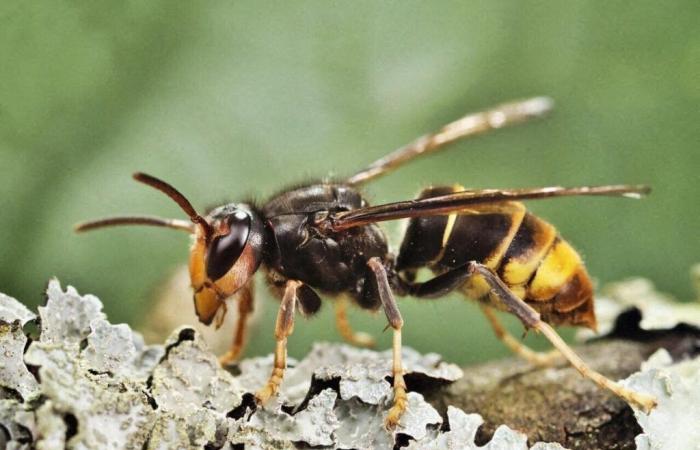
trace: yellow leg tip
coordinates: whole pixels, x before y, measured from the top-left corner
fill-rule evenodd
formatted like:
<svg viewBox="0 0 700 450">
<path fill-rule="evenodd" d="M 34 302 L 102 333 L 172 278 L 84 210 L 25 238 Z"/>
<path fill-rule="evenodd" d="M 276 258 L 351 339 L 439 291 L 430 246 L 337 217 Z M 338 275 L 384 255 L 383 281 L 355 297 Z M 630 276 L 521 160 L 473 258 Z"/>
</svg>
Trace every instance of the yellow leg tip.
<svg viewBox="0 0 700 450">
<path fill-rule="evenodd" d="M 256 392 L 255 397 L 256 403 L 260 405 L 265 405 L 276 392 L 278 390 L 274 386 L 270 385 L 266 385 L 265 387 Z"/>
<path fill-rule="evenodd" d="M 361 332 L 356 332 L 352 338 L 351 343 L 356 346 L 366 348 L 374 348 L 376 345 L 375 339 L 367 333 Z"/>
<path fill-rule="evenodd" d="M 528 358 L 529 362 L 535 366 L 541 368 L 546 368 L 551 367 L 565 360 L 563 358 L 559 351 L 554 350 L 545 353 L 533 352 L 532 356 Z"/>
<path fill-rule="evenodd" d="M 653 409 L 658 405 L 658 403 L 655 397 L 649 395 L 636 392 L 633 392 L 626 396 L 625 400 L 629 403 L 636 408 L 642 410 L 646 415 L 650 414 Z"/>
<path fill-rule="evenodd" d="M 399 423 L 401 418 L 407 409 L 407 405 L 404 403 L 395 403 L 393 407 L 389 411 L 386 417 L 385 421 L 385 425 L 387 429 L 392 430 L 397 427 Z"/>
<path fill-rule="evenodd" d="M 407 395 L 404 389 L 400 388 L 395 390 L 394 403 L 392 407 L 389 411 L 385 419 L 385 425 L 387 429 L 391 430 L 395 428 L 399 423 L 401 418 L 407 409 L 408 404 L 408 400 Z"/>
<path fill-rule="evenodd" d="M 225 367 L 237 361 L 241 354 L 241 349 L 233 349 L 218 357 L 219 364 L 223 367 Z"/>
</svg>

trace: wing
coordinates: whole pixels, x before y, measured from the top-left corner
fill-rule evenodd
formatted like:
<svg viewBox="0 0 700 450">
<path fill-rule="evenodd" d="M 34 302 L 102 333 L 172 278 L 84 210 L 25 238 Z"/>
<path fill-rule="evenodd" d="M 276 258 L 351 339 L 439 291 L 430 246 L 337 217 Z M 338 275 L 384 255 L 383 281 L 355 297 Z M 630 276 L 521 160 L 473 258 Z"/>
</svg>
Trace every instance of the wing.
<svg viewBox="0 0 700 450">
<path fill-rule="evenodd" d="M 484 111 L 469 114 L 445 126 L 436 132 L 425 135 L 381 158 L 350 177 L 345 181 L 352 185 L 358 185 L 383 175 L 412 160 L 417 157 L 435 152 L 458 140 L 476 136 L 494 130 L 544 116 L 553 108 L 553 101 L 546 97 L 536 97 L 528 99 L 506 103 Z"/>
<path fill-rule="evenodd" d="M 568 188 L 555 186 L 551 187 L 504 190 L 493 189 L 475 190 L 467 190 L 430 198 L 397 202 L 332 214 L 324 218 L 330 228 L 337 231 L 376 222 L 434 215 L 445 215 L 477 205 L 502 202 L 572 196 L 619 196 L 631 198 L 640 198 L 650 192 L 650 187 L 643 185 L 608 185 L 606 186 L 587 186 Z"/>
</svg>

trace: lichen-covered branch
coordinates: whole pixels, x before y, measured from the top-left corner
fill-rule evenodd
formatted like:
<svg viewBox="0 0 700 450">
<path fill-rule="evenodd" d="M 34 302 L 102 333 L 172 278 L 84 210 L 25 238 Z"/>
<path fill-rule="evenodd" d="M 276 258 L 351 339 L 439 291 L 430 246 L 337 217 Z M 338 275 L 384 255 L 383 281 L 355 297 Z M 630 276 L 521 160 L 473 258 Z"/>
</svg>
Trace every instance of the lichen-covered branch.
<svg viewBox="0 0 700 450">
<path fill-rule="evenodd" d="M 99 448 L 104 449 L 136 448 L 157 449 L 179 448 L 238 449 L 344 448 L 373 449 L 404 447 L 415 449 L 469 448 L 506 449 L 547 449 L 576 448 L 631 448 L 642 426 L 649 434 L 636 440 L 657 446 L 666 421 L 681 406 L 661 389 L 665 386 L 687 391 L 685 408 L 698 392 L 682 384 L 695 365 L 684 366 L 683 374 L 668 375 L 668 385 L 659 385 L 662 375 L 675 373 L 668 366 L 673 357 L 694 356 L 699 336 L 696 328 L 685 326 L 663 331 L 641 331 L 635 318 L 624 314 L 611 340 L 595 343 L 580 349 L 583 356 L 606 375 L 622 378 L 638 370 L 641 363 L 660 346 L 669 349 L 669 354 L 655 357 L 654 375 L 635 375 L 627 382 L 660 396 L 662 414 L 636 418 L 627 405 L 599 389 L 566 366 L 536 370 L 515 359 L 463 369 L 443 361 L 437 354 L 422 355 L 406 347 L 403 355 L 409 392 L 409 407 L 396 430 L 386 431 L 383 420 L 391 404 L 391 354 L 332 344 L 319 344 L 301 361 L 291 361 L 279 396 L 264 407 L 256 406 L 252 393 L 265 381 L 271 367 L 272 357 L 248 358 L 230 370 L 223 370 L 198 333 L 187 327 L 175 331 L 163 345 L 147 346 L 128 326 L 109 323 L 96 296 L 81 296 L 71 286 L 64 292 L 55 279 L 48 285 L 46 305 L 39 308 L 40 334 L 29 340 L 23 326 L 37 317 L 14 299 L 0 295 L 0 429 L 0 448 L 21 449 Z"/>
</svg>

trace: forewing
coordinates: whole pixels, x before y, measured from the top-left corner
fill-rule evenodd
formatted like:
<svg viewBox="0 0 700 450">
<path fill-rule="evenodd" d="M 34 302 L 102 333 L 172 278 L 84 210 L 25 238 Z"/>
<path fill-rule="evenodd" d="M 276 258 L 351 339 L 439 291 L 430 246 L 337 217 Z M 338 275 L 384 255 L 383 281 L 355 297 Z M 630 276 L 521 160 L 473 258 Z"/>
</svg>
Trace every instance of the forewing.
<svg viewBox="0 0 700 450">
<path fill-rule="evenodd" d="M 502 203 L 512 201 L 541 199 L 555 197 L 580 196 L 618 196 L 634 198 L 639 198 L 649 193 L 650 187 L 642 185 L 608 185 L 606 186 L 587 186 L 567 188 L 557 186 L 551 187 L 499 190 L 500 189 L 467 190 L 429 198 L 397 202 L 331 214 L 326 218 L 331 228 L 337 231 L 376 222 L 435 215 L 446 215 L 480 205 Z"/>
</svg>

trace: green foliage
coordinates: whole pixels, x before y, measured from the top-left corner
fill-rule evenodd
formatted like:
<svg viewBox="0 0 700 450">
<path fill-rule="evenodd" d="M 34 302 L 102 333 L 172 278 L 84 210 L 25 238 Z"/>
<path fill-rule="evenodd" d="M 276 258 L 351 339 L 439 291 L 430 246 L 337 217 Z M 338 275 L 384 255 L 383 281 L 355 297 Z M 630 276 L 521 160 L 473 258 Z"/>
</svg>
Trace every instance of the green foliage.
<svg viewBox="0 0 700 450">
<path fill-rule="evenodd" d="M 288 183 L 331 174 L 349 174 L 392 149 L 463 114 L 507 99 L 547 94 L 557 101 L 556 113 L 547 120 L 455 145 L 452 150 L 416 163 L 369 186 L 369 195 L 376 203 L 412 197 L 424 184 L 458 182 L 476 188 L 650 182 L 654 195 L 640 202 L 616 199 L 570 199 L 530 204 L 532 209 L 554 222 L 584 255 L 592 275 L 603 281 L 639 274 L 681 297 L 690 296 L 687 269 L 697 258 L 700 221 L 698 202 L 700 66 L 699 4 L 695 1 L 575 2 L 369 2 L 117 2 L 7 1 L 0 4 L 0 202 L 0 291 L 37 304 L 46 279 L 53 275 L 103 298 L 111 318 L 132 322 L 143 320 L 144 307 L 170 269 L 185 261 L 188 245 L 183 235 L 148 229 L 122 229 L 78 237 L 71 232 L 73 222 L 126 211 L 181 217 L 177 208 L 160 195 L 133 183 L 128 175 L 135 170 L 149 171 L 172 182 L 201 207 L 252 195 L 261 199 Z M 477 310 L 453 298 L 438 305 L 405 301 L 406 344 L 464 361 L 500 351 Z M 334 336 L 328 305 L 322 318 L 299 326 L 291 343 L 295 354 L 303 353 L 313 338 Z M 271 328 L 263 328 L 252 349 L 259 352 L 271 350 Z M 381 318 L 352 318 L 377 335 L 383 324 Z M 273 321 L 273 305 L 264 289 L 260 289 L 266 323 Z"/>
</svg>

